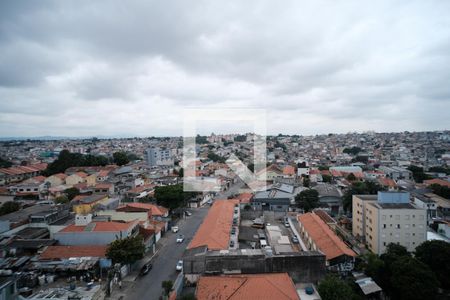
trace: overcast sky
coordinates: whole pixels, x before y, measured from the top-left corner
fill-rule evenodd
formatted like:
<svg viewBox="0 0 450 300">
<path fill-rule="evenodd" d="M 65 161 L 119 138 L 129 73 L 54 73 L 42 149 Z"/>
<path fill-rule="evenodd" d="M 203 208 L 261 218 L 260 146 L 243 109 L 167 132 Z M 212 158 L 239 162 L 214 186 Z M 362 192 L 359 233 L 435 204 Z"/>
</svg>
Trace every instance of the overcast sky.
<svg viewBox="0 0 450 300">
<path fill-rule="evenodd" d="M 267 128 L 269 133 L 308 134 L 373 130 L 378 131 L 410 131 L 450 129 L 450 1 L 335 1 L 118 1 L 11 1 L 0 1 L 0 136 L 148 136 L 182 135 L 183 108 L 252 108 L 267 109 Z M 202 126 L 202 133 L 239 130 L 239 121 L 219 128 Z"/>
</svg>

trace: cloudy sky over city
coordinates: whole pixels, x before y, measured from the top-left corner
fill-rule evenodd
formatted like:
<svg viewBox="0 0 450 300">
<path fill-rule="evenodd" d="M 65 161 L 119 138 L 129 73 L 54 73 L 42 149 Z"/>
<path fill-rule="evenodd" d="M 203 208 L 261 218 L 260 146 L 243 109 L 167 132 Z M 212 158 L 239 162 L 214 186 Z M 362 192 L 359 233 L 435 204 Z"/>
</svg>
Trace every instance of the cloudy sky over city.
<svg viewBox="0 0 450 300">
<path fill-rule="evenodd" d="M 182 135 L 183 109 L 204 109 L 247 108 L 267 109 L 267 128 L 269 133 L 308 134 L 373 130 L 378 131 L 413 131 L 450 129 L 450 1 L 206 1 L 1 1 L 0 6 L 0 136 L 149 136 Z M 202 132 L 244 130 L 237 121 L 219 126 L 202 126 Z"/>
</svg>

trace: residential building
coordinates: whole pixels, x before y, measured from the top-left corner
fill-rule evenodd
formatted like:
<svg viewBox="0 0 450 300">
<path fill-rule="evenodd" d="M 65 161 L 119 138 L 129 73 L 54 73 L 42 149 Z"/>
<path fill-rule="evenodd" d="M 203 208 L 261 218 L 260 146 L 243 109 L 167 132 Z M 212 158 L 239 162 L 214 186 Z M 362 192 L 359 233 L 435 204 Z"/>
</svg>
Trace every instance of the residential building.
<svg viewBox="0 0 450 300">
<path fill-rule="evenodd" d="M 72 200 L 73 206 L 73 211 L 77 214 L 87 214 L 91 213 L 94 209 L 95 206 L 101 202 L 106 200 L 109 198 L 108 195 L 104 194 L 93 194 L 95 195 L 86 196 L 80 195 L 76 197 Z"/>
<path fill-rule="evenodd" d="M 246 274 L 232 275 L 210 276 L 201 276 L 198 282 L 195 295 L 197 300 L 222 299 L 236 300 L 257 299 L 300 300 L 295 287 L 294 283 L 291 278 L 287 273 L 274 273 L 270 274 Z"/>
<path fill-rule="evenodd" d="M 384 166 L 380 166 L 378 169 L 383 172 L 386 176 L 387 177 L 396 180 L 404 179 L 408 180 L 412 179 L 412 172 L 407 169 L 401 167 L 391 166 L 393 167 Z"/>
<path fill-rule="evenodd" d="M 313 212 L 304 214 L 298 215 L 298 221 L 300 229 L 299 233 L 306 246 L 309 250 L 322 251 L 326 256 L 327 269 L 339 272 L 349 272 L 353 270 L 355 256 L 357 254 L 345 244 L 331 229 L 317 213 Z"/>
<path fill-rule="evenodd" d="M 125 222 L 117 222 L 113 221 L 109 222 L 91 222 L 92 216 L 90 215 L 83 216 L 77 216 L 75 224 L 70 225 L 59 231 L 54 234 L 54 239 L 58 240 L 60 245 L 106 245 L 117 239 L 129 237 L 138 233 L 138 220 L 124 223 Z"/>
<path fill-rule="evenodd" d="M 369 249 L 376 254 L 381 254 L 385 252 L 386 246 L 390 243 L 396 243 L 406 247 L 410 252 L 414 251 L 416 247 L 426 240 L 427 214 L 427 210 L 418 207 L 410 203 L 410 194 L 406 192 L 379 192 L 378 195 L 354 195 L 352 200 L 353 204 L 353 235 L 366 243 Z"/>
<path fill-rule="evenodd" d="M 146 150 L 146 160 L 148 165 L 151 166 L 161 166 L 163 165 L 170 166 L 174 165 L 174 161 L 170 149 L 168 149 L 157 147 L 153 147 Z"/>
<path fill-rule="evenodd" d="M 230 248 L 231 230 L 233 224 L 233 218 L 235 209 L 239 204 L 239 200 L 216 200 L 210 209 L 206 217 L 186 249 L 191 249 L 203 246 L 206 246 L 208 250 L 225 250 Z"/>
</svg>

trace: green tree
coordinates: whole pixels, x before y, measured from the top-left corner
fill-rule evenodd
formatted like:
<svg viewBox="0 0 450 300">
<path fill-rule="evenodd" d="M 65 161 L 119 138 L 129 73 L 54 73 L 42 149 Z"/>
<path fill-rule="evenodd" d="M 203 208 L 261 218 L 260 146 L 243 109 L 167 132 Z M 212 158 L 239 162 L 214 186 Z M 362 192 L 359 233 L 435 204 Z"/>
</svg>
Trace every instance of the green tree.
<svg viewBox="0 0 450 300">
<path fill-rule="evenodd" d="M 212 161 L 221 163 L 225 163 L 226 159 L 224 157 L 220 156 L 215 153 L 211 151 L 208 154 L 208 159 L 212 160 Z"/>
<path fill-rule="evenodd" d="M 196 144 L 207 144 L 209 143 L 206 136 L 203 136 L 197 135 L 195 141 Z"/>
<path fill-rule="evenodd" d="M 310 186 L 310 182 L 311 184 L 309 177 L 306 177 L 306 175 L 303 179 L 303 186 L 309 188 Z"/>
<path fill-rule="evenodd" d="M 366 181 L 362 182 L 358 181 L 357 182 L 353 182 L 351 187 L 344 193 L 343 200 L 343 207 L 345 211 L 352 211 L 352 196 L 355 195 L 373 194 L 377 194 L 377 192 L 383 190 L 383 187 L 378 184 L 375 182 L 370 181 Z"/>
<path fill-rule="evenodd" d="M 423 169 L 424 168 L 413 165 L 411 165 L 407 168 L 412 172 L 413 177 L 416 182 L 421 183 L 423 182 L 423 180 L 431 179 L 431 177 L 429 175 L 425 174 Z"/>
<path fill-rule="evenodd" d="M 332 180 L 332 176 L 325 174 L 321 176 L 323 177 L 322 178 L 323 182 L 330 183 Z"/>
<path fill-rule="evenodd" d="M 173 209 L 184 206 L 185 202 L 195 196 L 197 194 L 193 192 L 184 192 L 181 184 L 176 185 L 160 186 L 155 188 L 155 198 L 158 205 L 161 205 L 172 210 Z"/>
<path fill-rule="evenodd" d="M 59 154 L 58 158 L 53 162 L 47 166 L 47 169 L 43 173 L 44 175 L 49 176 L 58 173 L 63 173 L 67 169 L 71 167 L 94 166 L 103 166 L 108 163 L 108 159 L 103 156 L 85 155 L 85 156 L 79 153 L 71 153 L 67 150 L 62 150 Z"/>
<path fill-rule="evenodd" d="M 437 184 L 433 184 L 429 186 L 435 194 L 447 199 L 450 199 L 450 188 L 446 186 L 444 186 Z"/>
<path fill-rule="evenodd" d="M 397 260 L 392 264 L 391 271 L 392 271 L 391 282 L 393 290 L 392 294 L 394 299 L 407 300 L 411 300 L 434 299 L 437 293 L 438 284 L 439 284 L 435 276 L 428 266 L 414 258 L 407 256 L 403 256 Z"/>
<path fill-rule="evenodd" d="M 178 177 L 182 177 L 180 178 L 184 177 L 184 168 L 180 168 L 180 170 L 178 172 Z"/>
<path fill-rule="evenodd" d="M 55 198 L 55 203 L 58 204 L 65 204 L 69 202 L 69 200 L 67 196 L 66 195 L 62 195 Z"/>
<path fill-rule="evenodd" d="M 162 283 L 162 287 L 164 290 L 164 295 L 169 296 L 169 295 L 173 288 L 173 282 L 170 280 L 166 280 L 168 281 L 163 281 Z"/>
<path fill-rule="evenodd" d="M 352 299 L 355 295 L 351 287 L 344 281 L 333 275 L 327 275 L 323 280 L 319 282 L 318 291 L 322 299 L 323 300 L 335 300 Z"/>
<path fill-rule="evenodd" d="M 119 166 L 125 165 L 129 163 L 130 162 L 126 153 L 122 151 L 118 152 L 113 153 L 113 162 Z"/>
<path fill-rule="evenodd" d="M 20 208 L 20 204 L 17 202 L 12 201 L 8 201 L 4 203 L 3 204 L 0 208 L 0 215 L 5 215 L 19 210 Z"/>
<path fill-rule="evenodd" d="M 348 180 L 352 182 L 356 180 L 357 179 L 355 175 L 352 173 L 351 173 L 345 178 Z"/>
<path fill-rule="evenodd" d="M 9 161 L 1 157 L 0 158 L 0 168 L 7 168 L 12 166 L 12 163 Z"/>
<path fill-rule="evenodd" d="M 115 263 L 128 264 L 132 264 L 138 260 L 143 258 L 145 250 L 142 237 L 140 236 L 135 236 L 133 237 L 127 237 L 122 239 L 118 239 L 114 241 L 108 246 L 106 254 L 107 258 L 111 259 Z"/>
<path fill-rule="evenodd" d="M 343 151 L 343 153 L 351 154 L 352 155 L 356 155 L 363 150 L 359 147 L 353 146 L 355 147 L 349 148 L 345 148 Z"/>
<path fill-rule="evenodd" d="M 297 195 L 296 194 L 295 200 L 298 206 L 299 207 L 305 210 L 305 212 L 309 212 L 310 211 L 314 208 L 318 206 L 319 196 L 317 190 L 312 189 L 308 189 L 301 192 Z"/>
<path fill-rule="evenodd" d="M 415 257 L 420 261 L 424 263 L 429 266 L 436 276 L 439 281 L 442 288 L 449 290 L 450 288 L 450 244 L 444 241 L 436 240 L 427 241 L 416 247 L 415 253 Z"/>
<path fill-rule="evenodd" d="M 72 187 L 70 188 L 69 188 L 65 190 L 64 191 L 64 192 L 67 196 L 68 200 L 70 201 L 78 195 L 80 194 L 80 190 L 78 188 Z"/>
</svg>

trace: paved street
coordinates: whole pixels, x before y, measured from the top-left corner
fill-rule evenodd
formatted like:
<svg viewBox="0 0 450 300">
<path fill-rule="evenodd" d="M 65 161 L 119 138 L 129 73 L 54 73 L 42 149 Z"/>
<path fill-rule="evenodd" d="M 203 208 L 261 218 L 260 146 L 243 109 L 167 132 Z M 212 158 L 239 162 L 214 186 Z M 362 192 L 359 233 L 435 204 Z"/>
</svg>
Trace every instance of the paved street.
<svg viewBox="0 0 450 300">
<path fill-rule="evenodd" d="M 177 275 L 175 268 L 177 261 L 180 260 L 185 249 L 191 240 L 207 213 L 209 207 L 202 207 L 204 208 L 192 209 L 188 209 L 192 212 L 192 216 L 177 222 L 180 229 L 178 233 L 168 232 L 159 242 L 163 246 L 152 260 L 153 268 L 146 276 L 137 278 L 135 283 L 130 289 L 127 299 L 158 299 L 162 292 L 161 283 L 165 280 L 175 280 Z M 185 241 L 181 244 L 176 244 L 176 236 L 182 233 L 185 237 Z"/>
<path fill-rule="evenodd" d="M 165 280 L 175 280 L 178 274 L 175 269 L 177 261 L 181 259 L 184 251 L 207 214 L 209 206 L 195 209 L 188 209 L 192 212 L 192 216 L 179 221 L 177 225 L 180 229 L 178 233 L 169 232 L 159 241 L 161 248 L 152 260 L 153 268 L 146 276 L 137 278 L 135 282 L 127 290 L 127 295 L 126 299 L 158 299 L 162 292 L 161 283 Z M 222 199 L 234 194 L 237 194 L 244 184 L 240 181 L 233 185 L 226 191 L 216 195 L 215 199 Z M 185 235 L 185 241 L 181 244 L 176 244 L 176 238 L 179 233 Z"/>
</svg>

